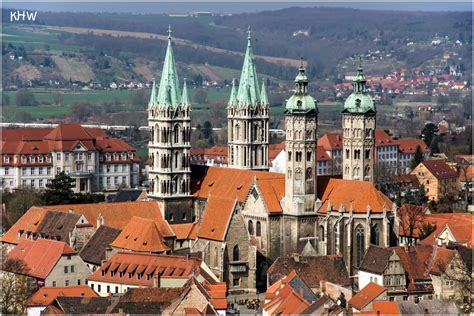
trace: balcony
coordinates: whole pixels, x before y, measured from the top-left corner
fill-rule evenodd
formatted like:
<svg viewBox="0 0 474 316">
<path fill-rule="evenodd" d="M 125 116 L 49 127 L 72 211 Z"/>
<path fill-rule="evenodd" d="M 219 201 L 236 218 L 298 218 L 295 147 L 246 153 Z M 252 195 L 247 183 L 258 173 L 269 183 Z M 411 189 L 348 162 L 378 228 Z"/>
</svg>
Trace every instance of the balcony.
<svg viewBox="0 0 474 316">
<path fill-rule="evenodd" d="M 233 273 L 243 273 L 247 272 L 247 262 L 243 261 L 233 261 L 229 262 L 229 271 Z"/>
</svg>

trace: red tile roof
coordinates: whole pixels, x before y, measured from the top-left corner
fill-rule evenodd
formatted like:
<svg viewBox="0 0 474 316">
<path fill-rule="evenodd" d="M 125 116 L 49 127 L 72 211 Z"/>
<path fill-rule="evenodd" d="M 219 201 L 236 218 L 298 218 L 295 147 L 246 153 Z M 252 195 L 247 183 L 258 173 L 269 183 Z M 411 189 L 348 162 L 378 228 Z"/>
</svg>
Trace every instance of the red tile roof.
<svg viewBox="0 0 474 316">
<path fill-rule="evenodd" d="M 376 129 L 375 132 L 375 146 L 379 147 L 380 146 L 389 146 L 396 145 L 395 141 L 391 138 L 391 136 L 386 133 L 386 132 L 382 130 Z"/>
<path fill-rule="evenodd" d="M 321 146 L 326 150 L 331 150 L 338 149 L 342 150 L 343 146 L 343 139 L 342 134 L 338 133 L 328 133 L 319 138 L 316 145 Z"/>
<path fill-rule="evenodd" d="M 227 231 L 228 226 L 232 217 L 236 201 L 232 199 L 228 198 L 223 198 L 215 196 L 211 196 L 207 201 L 207 206 L 204 213 L 198 234 L 199 239 L 200 238 L 221 241 L 225 240 L 225 235 Z"/>
<path fill-rule="evenodd" d="M 323 146 L 317 146 L 317 161 L 331 161 L 331 158 L 327 153 Z"/>
<path fill-rule="evenodd" d="M 456 178 L 457 176 L 457 172 L 446 163 L 446 161 L 439 159 L 435 159 L 431 160 L 428 160 L 420 162 L 432 173 L 432 175 L 438 179 L 445 179 Z"/>
<path fill-rule="evenodd" d="M 55 287 L 42 287 L 37 291 L 28 299 L 27 304 L 29 307 L 34 306 L 47 306 L 54 302 L 56 298 L 61 296 L 74 297 L 98 297 L 98 294 L 93 291 L 88 285 L 77 285 L 79 286 Z"/>
<path fill-rule="evenodd" d="M 193 240 L 197 239 L 197 233 L 199 230 L 199 222 L 193 222 L 195 223 L 176 224 L 172 224 L 171 227 L 174 232 L 176 236 L 176 239 L 179 240 L 189 239 Z"/>
<path fill-rule="evenodd" d="M 138 252 L 157 253 L 161 253 L 170 250 L 154 220 L 133 216 L 121 232 L 111 244 L 111 246 L 116 248 Z"/>
<path fill-rule="evenodd" d="M 432 223 L 436 225 L 436 228 L 434 232 L 420 242 L 422 244 L 428 245 L 432 245 L 437 243 L 436 238 L 440 235 L 443 230 L 448 229 L 456 240 L 456 242 L 460 243 L 465 244 L 469 247 L 473 247 L 473 236 L 472 231 L 474 215 L 469 213 L 436 213 L 438 214 L 425 215 L 423 221 Z"/>
<path fill-rule="evenodd" d="M 352 212 L 357 213 L 366 213 L 369 205 L 372 213 L 382 213 L 385 208 L 387 212 L 390 212 L 393 205 L 389 198 L 375 188 L 372 182 L 365 181 L 334 179 L 330 179 L 324 191 L 321 199 L 322 205 L 318 212 L 323 213 L 327 213 L 329 208 L 330 210 L 337 211 L 342 205 L 347 213 L 352 207 Z"/>
<path fill-rule="evenodd" d="M 375 301 L 373 302 L 372 303 L 372 310 L 367 312 L 373 315 L 375 314 L 380 315 L 401 315 L 400 311 L 396 302 L 394 301 Z"/>
<path fill-rule="evenodd" d="M 414 154 L 417 146 L 420 146 L 421 152 L 425 153 L 429 152 L 429 147 L 425 144 L 423 140 L 419 139 L 409 138 L 403 138 L 405 139 L 400 139 L 393 141 L 400 146 L 399 147 L 400 152 L 407 154 Z"/>
<path fill-rule="evenodd" d="M 280 202 L 285 194 L 285 177 L 280 178 L 262 179 L 257 179 L 257 185 L 262 195 L 265 204 L 269 213 L 280 213 L 283 211 Z"/>
<path fill-rule="evenodd" d="M 32 233 L 36 232 L 39 225 L 41 221 L 44 217 L 47 211 L 41 207 L 37 207 L 33 206 L 4 234 L 0 239 L 1 242 L 11 244 L 17 244 L 21 241 L 25 239 L 27 231 Z"/>
<path fill-rule="evenodd" d="M 369 282 L 367 285 L 356 294 L 348 301 L 348 305 L 358 310 L 361 310 L 384 293 L 386 290 L 384 287 L 373 282 Z"/>
<path fill-rule="evenodd" d="M 214 284 L 212 284 L 206 281 L 204 281 L 202 285 L 208 293 L 210 297 L 210 302 L 213 307 L 217 310 L 223 310 L 227 309 L 227 301 L 226 296 L 227 286 L 225 282 L 221 282 Z"/>
<path fill-rule="evenodd" d="M 119 252 L 113 256 L 88 278 L 89 281 L 96 281 L 112 283 L 126 284 L 151 287 L 158 275 L 162 278 L 170 277 L 177 278 L 189 278 L 192 276 L 198 276 L 200 273 L 201 260 L 195 257 L 172 255 L 162 255 L 126 252 Z M 132 273 L 132 278 L 129 278 L 129 273 Z M 141 273 L 142 275 L 140 279 L 137 276 Z M 111 274 L 112 270 L 114 273 L 113 277 Z"/>
<path fill-rule="evenodd" d="M 76 252 L 64 242 L 44 239 L 38 239 L 36 240 L 24 240 L 9 252 L 7 253 L 6 257 L 7 259 L 22 260 L 28 268 L 27 275 L 41 279 L 45 279 L 51 272 L 62 255 L 72 255 Z"/>
</svg>

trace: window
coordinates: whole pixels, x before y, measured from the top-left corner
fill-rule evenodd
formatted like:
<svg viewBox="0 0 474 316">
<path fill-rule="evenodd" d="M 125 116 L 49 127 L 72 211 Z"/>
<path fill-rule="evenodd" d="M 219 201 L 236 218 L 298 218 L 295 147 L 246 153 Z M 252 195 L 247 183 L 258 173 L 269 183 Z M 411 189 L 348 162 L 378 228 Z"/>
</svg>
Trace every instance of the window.
<svg viewBox="0 0 474 316">
<path fill-rule="evenodd" d="M 235 245 L 233 249 L 233 261 L 239 261 L 240 259 L 240 253 L 239 246 L 237 245 Z"/>
<path fill-rule="evenodd" d="M 371 244 L 375 245 L 379 245 L 380 241 L 380 229 L 378 225 L 374 225 L 372 228 L 371 233 Z"/>
<path fill-rule="evenodd" d="M 98 284 L 98 291 L 100 294 L 101 290 L 101 286 L 102 285 Z"/>
<path fill-rule="evenodd" d="M 114 172 L 118 172 L 119 166 L 120 165 L 114 165 Z"/>
<path fill-rule="evenodd" d="M 56 287 L 56 281 L 52 281 L 52 286 L 55 287 Z"/>
<path fill-rule="evenodd" d="M 233 285 L 234 287 L 238 287 L 240 283 L 240 278 L 237 277 L 233 279 Z"/>
<path fill-rule="evenodd" d="M 126 153 L 122 153 L 121 155 L 121 159 L 124 160 L 128 159 L 127 158 L 127 157 Z"/>
<path fill-rule="evenodd" d="M 67 260 L 71 260 L 71 255 L 67 255 Z"/>
<path fill-rule="evenodd" d="M 302 160 L 302 153 L 301 151 L 297 151 L 296 154 L 296 161 L 299 162 Z"/>
<path fill-rule="evenodd" d="M 291 151 L 288 151 L 288 161 L 291 161 L 292 153 Z"/>
<path fill-rule="evenodd" d="M 65 280 L 65 286 L 69 286 L 69 280 Z"/>
<path fill-rule="evenodd" d="M 9 163 L 10 159 L 9 156 L 4 156 L 4 159 L 5 163 Z"/>
<path fill-rule="evenodd" d="M 87 154 L 87 158 L 88 160 L 92 160 L 92 153 L 88 152 Z"/>
<path fill-rule="evenodd" d="M 5 167 L 4 171 L 5 169 L 5 175 L 9 175 L 9 168 L 7 167 Z"/>
<path fill-rule="evenodd" d="M 41 163 L 43 163 L 43 156 L 41 155 L 38 157 L 38 161 Z"/>
<path fill-rule="evenodd" d="M 61 173 L 61 168 L 59 167 L 56 168 L 56 172 L 57 174 Z"/>
<path fill-rule="evenodd" d="M 69 267 L 68 266 L 64 266 L 64 273 L 67 274 L 68 273 L 68 269 Z"/>
<path fill-rule="evenodd" d="M 261 225 L 260 221 L 257 221 L 256 224 L 256 236 L 261 236 Z"/>
<path fill-rule="evenodd" d="M 22 168 L 22 175 L 26 175 L 27 168 L 26 170 L 26 168 Z"/>
<path fill-rule="evenodd" d="M 74 265 L 71 265 L 70 269 L 71 273 L 74 273 L 75 272 L 75 268 Z"/>
<path fill-rule="evenodd" d="M 40 179 L 39 182 L 39 187 L 43 187 L 43 179 Z"/>
<path fill-rule="evenodd" d="M 312 153 L 313 152 L 309 151 L 307 153 L 307 161 L 311 161 L 312 157 Z"/>
<path fill-rule="evenodd" d="M 356 266 L 359 267 L 362 261 L 363 256 L 365 251 L 365 236 L 364 229 L 362 225 L 358 225 L 356 229 L 356 245 L 355 249 L 356 253 Z"/>
<path fill-rule="evenodd" d="M 182 220 L 186 220 L 187 217 L 185 212 L 183 213 L 182 214 Z"/>
<path fill-rule="evenodd" d="M 118 286 L 115 286 L 115 293 L 119 293 L 119 289 Z"/>
<path fill-rule="evenodd" d="M 26 156 L 23 156 L 21 157 L 22 163 L 27 163 L 27 159 Z"/>
<path fill-rule="evenodd" d="M 107 285 L 106 290 L 107 288 L 107 293 L 110 293 L 110 285 Z"/>
<path fill-rule="evenodd" d="M 170 213 L 168 216 L 169 221 L 173 221 L 174 218 L 173 213 Z"/>
<path fill-rule="evenodd" d="M 81 280 L 79 278 L 77 281 L 77 285 L 81 285 Z"/>
<path fill-rule="evenodd" d="M 51 175 L 51 167 L 47 167 L 46 171 L 47 175 Z"/>
<path fill-rule="evenodd" d="M 113 159 L 116 160 L 118 160 L 118 154 L 116 153 L 114 153 Z"/>
<path fill-rule="evenodd" d="M 250 220 L 249 219 L 248 226 L 249 235 L 254 235 L 254 229 L 253 222 L 254 221 Z"/>
<path fill-rule="evenodd" d="M 69 153 L 65 153 L 65 161 L 69 161 L 69 158 L 70 154 Z"/>
<path fill-rule="evenodd" d="M 39 167 L 38 170 L 39 175 L 43 175 L 43 167 Z"/>
<path fill-rule="evenodd" d="M 33 175 L 35 174 L 35 169 L 36 168 L 32 167 L 30 169 L 30 174 Z"/>
<path fill-rule="evenodd" d="M 51 156 L 48 155 L 46 158 L 46 160 L 49 164 L 51 161 Z"/>
</svg>

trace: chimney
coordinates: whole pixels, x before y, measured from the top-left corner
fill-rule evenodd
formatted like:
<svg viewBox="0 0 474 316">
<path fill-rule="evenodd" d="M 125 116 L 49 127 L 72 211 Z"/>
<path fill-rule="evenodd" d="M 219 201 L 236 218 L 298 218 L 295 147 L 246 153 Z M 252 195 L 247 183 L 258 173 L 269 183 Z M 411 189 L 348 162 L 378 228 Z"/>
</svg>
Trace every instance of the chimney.
<svg viewBox="0 0 474 316">
<path fill-rule="evenodd" d="M 430 314 L 429 313 L 429 312 L 427 308 L 424 309 L 424 314 L 425 316 Z"/>
</svg>

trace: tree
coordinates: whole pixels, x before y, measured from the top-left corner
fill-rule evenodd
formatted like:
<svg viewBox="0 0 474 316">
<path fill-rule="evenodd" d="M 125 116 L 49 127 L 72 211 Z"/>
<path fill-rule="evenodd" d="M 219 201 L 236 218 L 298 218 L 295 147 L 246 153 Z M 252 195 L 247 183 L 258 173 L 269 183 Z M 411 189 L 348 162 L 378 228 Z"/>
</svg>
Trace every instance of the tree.
<svg viewBox="0 0 474 316">
<path fill-rule="evenodd" d="M 15 223 L 27 210 L 33 206 L 41 205 L 42 200 L 40 195 L 34 190 L 25 188 L 15 190 L 15 192 L 11 193 L 11 197 L 5 202 L 8 213 L 8 218 L 11 223 Z"/>
<path fill-rule="evenodd" d="M 419 231 L 418 235 L 421 241 L 427 237 L 431 234 L 436 230 L 436 224 L 430 223 L 432 222 L 428 222 L 424 223 L 424 222 L 420 225 L 419 226 Z"/>
<path fill-rule="evenodd" d="M 427 123 L 423 128 L 420 136 L 426 144 L 431 144 L 431 143 L 433 139 L 437 134 L 438 133 L 438 129 L 436 125 L 430 122 L 431 123 Z"/>
<path fill-rule="evenodd" d="M 471 182 L 472 172 L 469 171 L 470 167 L 472 171 L 472 165 L 466 159 L 462 158 L 457 158 L 456 160 L 459 174 L 462 185 L 462 189 L 461 187 L 464 197 L 464 211 L 466 212 L 468 211 L 469 201 Z"/>
<path fill-rule="evenodd" d="M 439 145 L 440 137 L 442 136 L 438 135 L 435 135 L 432 139 L 431 143 L 430 144 L 430 154 L 432 155 L 440 152 Z"/>
<path fill-rule="evenodd" d="M 16 93 L 16 105 L 19 106 L 34 106 L 38 105 L 38 103 L 33 94 L 28 89 L 24 88 L 23 89 L 19 89 Z"/>
<path fill-rule="evenodd" d="M 44 205 L 72 204 L 76 202 L 76 197 L 72 189 L 75 185 L 75 180 L 70 177 L 63 172 L 61 172 L 54 177 L 51 182 L 47 184 L 45 192 L 41 195 L 41 199 Z"/>
<path fill-rule="evenodd" d="M 203 138 L 208 139 L 211 137 L 213 131 L 212 129 L 212 125 L 209 121 L 205 121 L 203 125 L 202 131 L 201 131 Z"/>
<path fill-rule="evenodd" d="M 1 308 L 2 314 L 22 314 L 26 313 L 27 303 L 28 298 L 36 289 L 32 279 L 26 276 L 29 270 L 25 262 L 17 259 L 7 258 L 2 252 L 2 261 L 1 268 L 2 272 L 0 275 L 0 284 L 2 291 L 0 291 L 0 299 L 2 307 Z"/>
<path fill-rule="evenodd" d="M 3 105 L 7 106 L 10 105 L 10 96 L 5 93 L 3 93 L 2 96 L 2 101 Z"/>
<path fill-rule="evenodd" d="M 422 221 L 424 216 L 424 210 L 422 206 L 415 205 L 409 204 L 405 204 L 400 207 L 398 214 L 400 218 L 400 227 L 402 230 L 404 235 L 407 239 L 409 245 L 413 245 L 415 240 L 414 231 L 418 228 Z"/>
<path fill-rule="evenodd" d="M 196 89 L 193 95 L 193 102 L 199 104 L 205 104 L 207 99 L 207 92 L 205 89 L 199 88 L 200 89 Z"/>
<path fill-rule="evenodd" d="M 92 114 L 93 113 L 91 105 L 87 102 L 74 102 L 70 107 L 69 112 L 70 116 L 75 120 L 79 122 L 82 122 L 88 119 Z"/>
<path fill-rule="evenodd" d="M 55 105 L 59 105 L 63 104 L 64 98 L 63 99 L 63 94 L 59 92 L 54 92 L 53 95 L 53 102 Z"/>
<path fill-rule="evenodd" d="M 414 169 L 423 161 L 423 154 L 419 145 L 417 145 L 414 155 L 412 159 L 410 168 L 413 170 Z"/>
</svg>

